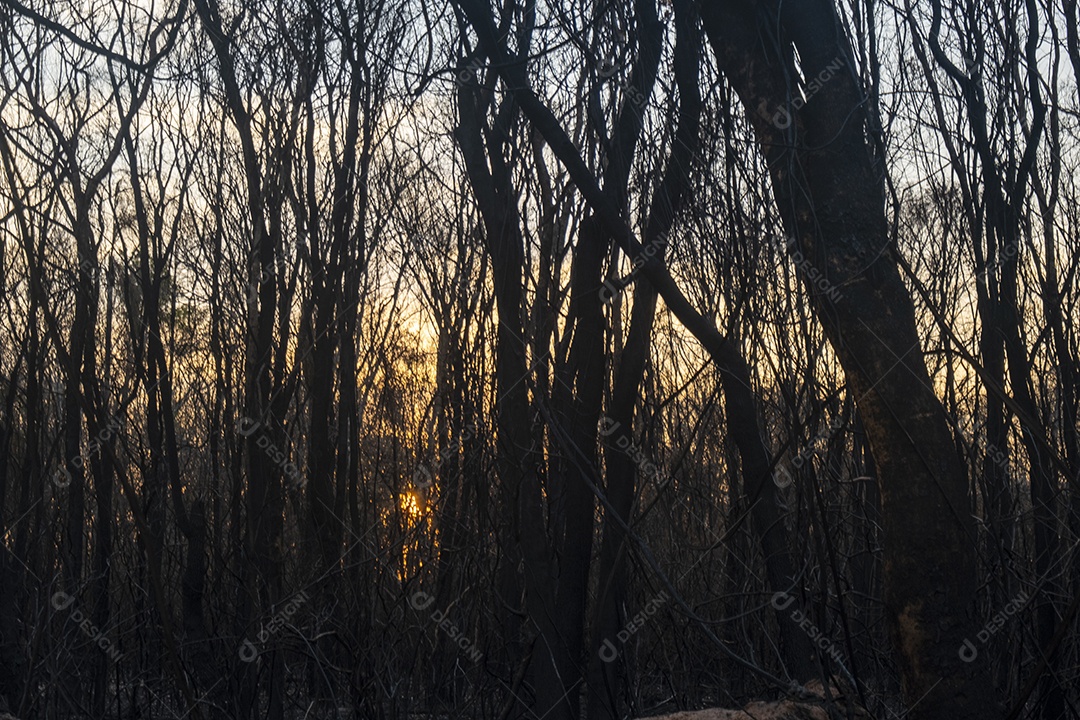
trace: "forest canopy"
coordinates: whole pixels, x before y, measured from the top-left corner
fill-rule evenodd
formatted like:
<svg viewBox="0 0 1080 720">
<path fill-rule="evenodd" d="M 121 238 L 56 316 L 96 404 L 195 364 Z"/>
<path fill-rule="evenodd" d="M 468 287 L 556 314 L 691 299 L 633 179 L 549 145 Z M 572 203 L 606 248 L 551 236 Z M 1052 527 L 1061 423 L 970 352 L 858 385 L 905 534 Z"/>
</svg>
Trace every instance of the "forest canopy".
<svg viewBox="0 0 1080 720">
<path fill-rule="evenodd" d="M 784 717 L 964 718 L 1080 718 L 1080 335 L 1080 98 L 1077 0 L 701 0 L 566 3 L 394 0 L 0 0 L 0 718 L 440 718 L 623 719 L 715 707 L 766 707 Z"/>
</svg>

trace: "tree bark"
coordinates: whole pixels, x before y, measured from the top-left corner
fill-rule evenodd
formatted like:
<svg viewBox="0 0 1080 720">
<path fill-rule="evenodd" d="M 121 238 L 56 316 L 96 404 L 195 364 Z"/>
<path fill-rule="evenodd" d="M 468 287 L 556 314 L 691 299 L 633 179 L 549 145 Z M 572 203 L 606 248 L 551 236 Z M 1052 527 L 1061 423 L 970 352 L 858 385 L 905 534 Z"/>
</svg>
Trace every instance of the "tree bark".
<svg viewBox="0 0 1080 720">
<path fill-rule="evenodd" d="M 785 227 L 804 257 L 836 293 L 810 291 L 812 302 L 852 387 L 880 475 L 885 554 L 884 592 L 887 620 L 912 718 L 989 718 L 1000 712 L 994 687 L 988 681 L 983 657 L 966 664 L 958 654 L 966 638 L 975 636 L 981 624 L 974 615 L 976 531 L 968 509 L 966 472 L 953 448 L 949 428 L 920 353 L 912 302 L 900 277 L 887 232 L 881 174 L 864 136 L 866 120 L 848 43 L 830 3 L 805 1 L 766 10 L 740 2 L 711 5 L 704 13 L 705 25 L 720 67 L 738 92 L 764 153 Z M 793 72 L 792 53 L 796 48 L 804 78 L 825 78 L 799 111 L 791 112 L 786 85 Z M 761 34 L 773 35 L 784 55 L 775 57 L 754 40 Z M 788 114 L 789 122 L 773 123 L 773 107 Z"/>
</svg>

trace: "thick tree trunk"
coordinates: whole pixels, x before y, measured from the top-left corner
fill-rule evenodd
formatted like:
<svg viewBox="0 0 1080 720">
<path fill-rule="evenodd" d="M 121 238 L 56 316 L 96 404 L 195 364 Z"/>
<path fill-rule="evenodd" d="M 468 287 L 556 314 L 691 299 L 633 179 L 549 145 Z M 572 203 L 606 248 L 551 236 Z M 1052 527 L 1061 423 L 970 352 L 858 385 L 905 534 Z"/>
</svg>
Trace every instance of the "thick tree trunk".
<svg viewBox="0 0 1080 720">
<path fill-rule="evenodd" d="M 959 657 L 965 639 L 975 636 L 981 624 L 974 614 L 976 535 L 969 509 L 966 474 L 952 446 L 950 431 L 921 356 L 912 302 L 900 278 L 888 239 L 880 171 L 874 164 L 864 133 L 864 114 L 846 40 L 831 5 L 823 2 L 785 3 L 778 16 L 744 2 L 713 5 L 705 13 L 705 25 L 721 67 L 742 99 L 768 162 L 781 215 L 802 254 L 835 293 L 811 291 L 814 306 L 852 386 L 880 474 L 885 552 L 885 601 L 887 618 L 912 718 L 991 718 L 1000 712 L 982 657 L 968 664 Z M 826 78 L 789 123 L 772 124 L 773 107 L 790 115 L 785 74 L 793 65 L 768 53 L 755 37 L 778 30 L 785 53 L 797 50 L 805 78 Z"/>
</svg>

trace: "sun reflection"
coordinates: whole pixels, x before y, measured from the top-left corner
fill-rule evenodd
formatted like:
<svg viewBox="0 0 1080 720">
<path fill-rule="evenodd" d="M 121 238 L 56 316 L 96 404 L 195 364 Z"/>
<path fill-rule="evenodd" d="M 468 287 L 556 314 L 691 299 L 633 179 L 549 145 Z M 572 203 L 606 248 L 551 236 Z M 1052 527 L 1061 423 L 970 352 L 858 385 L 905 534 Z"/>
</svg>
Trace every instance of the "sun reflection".
<svg viewBox="0 0 1080 720">
<path fill-rule="evenodd" d="M 424 500 L 418 493 L 411 491 L 403 492 L 399 497 L 399 501 L 402 512 L 411 524 L 421 520 L 424 514 Z"/>
<path fill-rule="evenodd" d="M 398 499 L 400 515 L 405 534 L 401 546 L 401 565 L 399 571 L 399 580 L 404 583 L 408 578 L 416 576 L 423 568 L 423 553 L 422 548 L 424 541 L 427 503 L 423 492 L 406 491 L 399 494 Z"/>
</svg>

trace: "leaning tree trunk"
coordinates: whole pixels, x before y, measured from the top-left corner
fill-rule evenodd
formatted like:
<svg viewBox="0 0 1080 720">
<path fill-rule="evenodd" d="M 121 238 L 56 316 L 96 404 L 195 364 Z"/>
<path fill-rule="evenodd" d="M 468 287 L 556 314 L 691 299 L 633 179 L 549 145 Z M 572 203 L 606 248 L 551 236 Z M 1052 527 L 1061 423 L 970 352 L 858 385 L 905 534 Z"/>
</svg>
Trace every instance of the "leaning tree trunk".
<svg viewBox="0 0 1080 720">
<path fill-rule="evenodd" d="M 981 624 L 974 615 L 976 584 L 976 530 L 969 511 L 965 470 L 953 447 L 948 424 L 921 357 L 912 301 L 899 275 L 888 236 L 880 169 L 875 164 L 865 134 L 865 112 L 848 44 L 831 4 L 805 1 L 763 11 L 743 1 L 705 9 L 705 25 L 720 66 L 738 92 L 764 152 L 785 226 L 830 292 L 811 292 L 813 304 L 853 389 L 879 471 L 885 548 L 884 571 L 886 617 L 912 718 L 992 718 L 1000 712 L 983 656 L 968 664 L 959 655 L 965 639 L 974 636 Z M 787 100 L 787 78 L 795 76 L 792 55 L 797 50 L 803 76 L 821 80 L 801 109 L 793 114 Z M 782 56 L 773 55 L 755 38 L 778 31 Z M 787 121 L 772 123 L 773 116 L 787 112 Z"/>
</svg>

